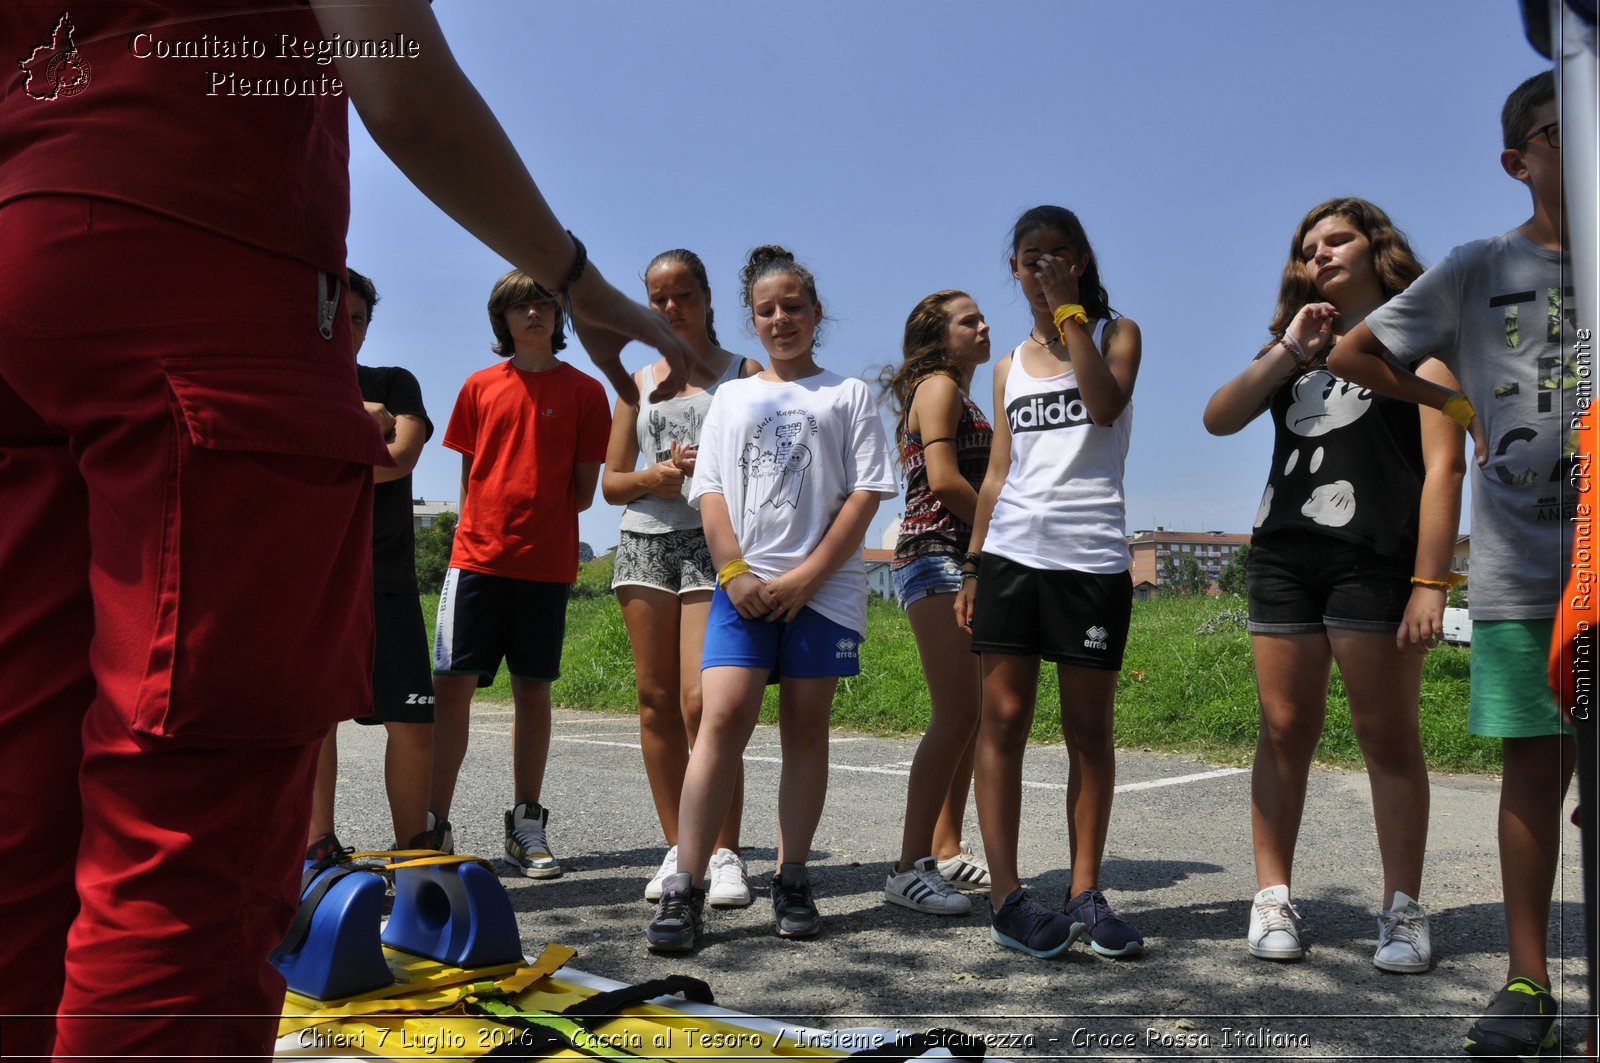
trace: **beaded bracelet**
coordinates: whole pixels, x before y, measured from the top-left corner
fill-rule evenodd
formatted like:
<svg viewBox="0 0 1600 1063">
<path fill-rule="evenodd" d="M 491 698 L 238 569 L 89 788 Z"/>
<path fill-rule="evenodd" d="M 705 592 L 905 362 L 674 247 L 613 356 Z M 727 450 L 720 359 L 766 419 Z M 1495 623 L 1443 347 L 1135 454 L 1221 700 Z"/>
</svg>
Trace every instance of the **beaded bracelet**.
<svg viewBox="0 0 1600 1063">
<path fill-rule="evenodd" d="M 535 281 L 535 290 L 541 297 L 570 303 L 570 288 L 579 281 L 586 270 L 588 263 L 586 245 L 569 230 L 565 232 L 573 242 L 575 249 L 575 256 L 572 264 L 560 285 L 552 292 Z"/>
<path fill-rule="evenodd" d="M 1291 355 L 1298 367 L 1303 367 L 1310 361 L 1311 357 L 1302 345 L 1285 331 L 1279 342 Z"/>
</svg>

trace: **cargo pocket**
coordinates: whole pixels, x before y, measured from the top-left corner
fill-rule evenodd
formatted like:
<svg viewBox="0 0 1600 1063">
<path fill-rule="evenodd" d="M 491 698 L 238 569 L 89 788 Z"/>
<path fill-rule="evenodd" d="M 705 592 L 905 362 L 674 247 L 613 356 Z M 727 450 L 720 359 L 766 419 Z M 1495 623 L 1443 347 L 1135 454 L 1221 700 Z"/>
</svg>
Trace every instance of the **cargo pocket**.
<svg viewBox="0 0 1600 1063">
<path fill-rule="evenodd" d="M 151 648 L 131 726 L 139 733 L 192 746 L 292 745 L 314 738 L 331 723 L 368 711 L 372 638 L 371 551 L 372 465 L 392 465 L 374 422 L 364 411 L 354 376 L 317 362 L 267 357 L 184 357 L 163 361 L 175 424 L 166 484 Z"/>
</svg>

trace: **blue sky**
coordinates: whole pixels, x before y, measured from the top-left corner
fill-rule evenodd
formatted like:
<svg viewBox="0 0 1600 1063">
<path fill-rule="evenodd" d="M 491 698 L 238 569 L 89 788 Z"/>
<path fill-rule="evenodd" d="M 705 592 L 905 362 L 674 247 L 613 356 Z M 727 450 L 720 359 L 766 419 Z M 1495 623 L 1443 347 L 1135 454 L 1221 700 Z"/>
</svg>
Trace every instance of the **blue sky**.
<svg viewBox="0 0 1600 1063">
<path fill-rule="evenodd" d="M 615 284 L 642 298 L 641 269 L 658 250 L 687 245 L 707 261 L 723 346 L 764 361 L 738 301 L 737 271 L 752 245 L 784 243 L 814 270 L 830 327 L 818 360 L 840 373 L 871 376 L 895 359 L 906 314 L 923 294 L 950 286 L 970 291 L 993 325 L 996 356 L 1025 337 L 1030 318 L 1005 265 L 1009 227 L 1021 210 L 1044 201 L 1072 207 L 1087 225 L 1113 305 L 1141 325 L 1145 344 L 1127 472 L 1128 528 L 1249 531 L 1264 480 L 1272 440 L 1265 418 L 1231 439 L 1212 439 L 1199 423 L 1204 400 L 1263 343 L 1292 229 L 1309 206 L 1336 195 L 1362 195 L 1388 210 L 1429 266 L 1459 242 L 1511 228 L 1529 215 L 1528 193 L 1498 168 L 1500 103 L 1517 83 L 1548 65 L 1526 44 L 1513 0 L 1365 0 L 1115 4 L 1057 0 L 1001 0 L 983 7 L 937 0 L 815 0 L 805 5 L 719 0 L 666 4 L 524 0 L 438 0 L 433 6 L 459 61 L 497 114 L 556 210 Z M 361 360 L 412 369 L 439 430 L 416 469 L 414 494 L 455 499 L 460 459 L 437 443 L 462 379 L 495 360 L 483 304 L 504 264 L 420 197 L 366 136 L 352 112 L 350 265 L 375 278 L 382 298 Z M 581 519 L 581 536 L 600 551 L 614 544 L 620 511 L 599 500 Z M 898 507 L 885 503 L 868 539 L 873 546 Z M 973 392 L 987 411 L 993 394 L 985 368 Z M 637 346 L 624 353 L 631 369 L 652 357 Z M 588 367 L 576 342 L 565 355 Z"/>
</svg>

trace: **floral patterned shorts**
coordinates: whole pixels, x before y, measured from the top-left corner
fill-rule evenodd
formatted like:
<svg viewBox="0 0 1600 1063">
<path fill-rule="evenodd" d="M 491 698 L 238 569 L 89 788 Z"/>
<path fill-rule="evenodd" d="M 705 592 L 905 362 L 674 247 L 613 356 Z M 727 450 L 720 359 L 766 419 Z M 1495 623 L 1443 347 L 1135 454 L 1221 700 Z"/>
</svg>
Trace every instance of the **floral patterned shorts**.
<svg viewBox="0 0 1600 1063">
<path fill-rule="evenodd" d="M 655 534 L 645 534 L 622 531 L 615 561 L 612 589 L 623 586 L 645 586 L 676 594 L 714 590 L 716 583 L 715 572 L 704 533 L 699 528 Z"/>
</svg>

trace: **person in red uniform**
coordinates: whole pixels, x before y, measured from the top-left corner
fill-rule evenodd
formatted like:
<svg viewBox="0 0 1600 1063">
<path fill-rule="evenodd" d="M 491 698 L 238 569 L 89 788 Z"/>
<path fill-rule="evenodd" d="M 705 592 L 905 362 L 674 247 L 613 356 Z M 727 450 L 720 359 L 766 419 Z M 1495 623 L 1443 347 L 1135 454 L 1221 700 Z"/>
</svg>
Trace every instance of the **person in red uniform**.
<svg viewBox="0 0 1600 1063">
<path fill-rule="evenodd" d="M 630 337 L 660 348 L 674 368 L 670 394 L 693 357 L 661 320 L 608 285 L 549 209 L 498 124 L 453 61 L 425 0 L 291 6 L 236 2 L 50 4 L 10 0 L 0 9 L 0 50 L 11 72 L 0 95 L 0 513 L 0 750 L 0 997 L 5 1039 L 8 1055 L 261 1058 L 270 1054 L 284 983 L 265 960 L 293 915 L 316 750 L 331 723 L 370 702 L 372 466 L 391 462 L 357 387 L 348 317 L 340 312 L 348 209 L 346 94 L 381 148 L 449 215 L 553 291 L 565 293 L 588 350 L 623 395 L 635 391 L 618 355 Z M 281 34 L 300 40 L 414 40 L 415 59 L 341 59 L 331 68 L 303 54 L 279 57 Z M 240 45 L 218 64 L 269 95 L 217 96 L 202 64 L 168 57 L 175 42 Z"/>
</svg>

